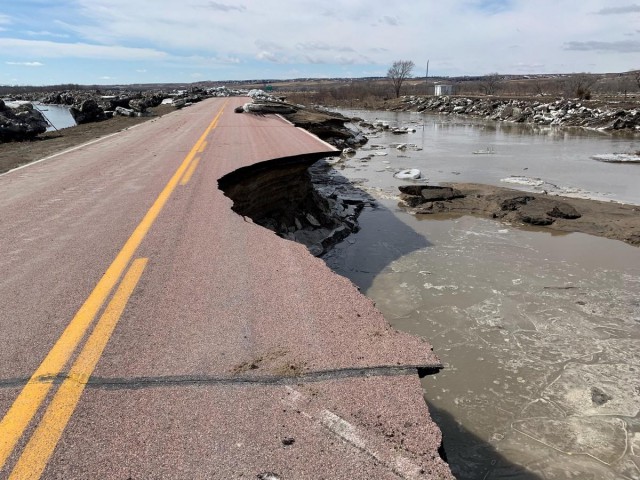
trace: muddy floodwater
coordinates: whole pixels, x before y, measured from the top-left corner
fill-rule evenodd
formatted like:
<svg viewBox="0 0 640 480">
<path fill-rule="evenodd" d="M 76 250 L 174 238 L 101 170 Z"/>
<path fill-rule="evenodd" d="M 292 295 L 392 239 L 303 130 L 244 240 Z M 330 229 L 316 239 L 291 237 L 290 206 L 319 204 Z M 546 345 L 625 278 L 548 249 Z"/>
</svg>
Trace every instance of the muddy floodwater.
<svg viewBox="0 0 640 480">
<path fill-rule="evenodd" d="M 386 122 L 392 127 L 408 127 L 416 131 L 412 133 L 399 135 L 384 132 L 368 135 L 369 141 L 350 162 L 348 176 L 352 176 L 353 170 L 366 172 L 369 187 L 384 188 L 395 186 L 391 173 L 400 169 L 418 168 L 422 171 L 423 179 L 433 183 L 442 182 L 463 182 L 480 183 L 581 197 L 640 204 L 640 164 L 628 163 L 615 164 L 597 161 L 604 156 L 618 156 L 624 160 L 626 154 L 640 152 L 640 137 L 627 134 L 610 134 L 585 130 L 495 122 L 488 120 L 449 116 L 426 115 L 402 112 L 340 111 L 350 117 L 357 116 L 371 122 L 378 120 Z"/>
<path fill-rule="evenodd" d="M 391 175 L 399 168 L 419 168 L 431 179 L 496 183 L 524 165 L 521 158 L 482 156 L 488 167 L 477 175 L 463 169 L 472 160 L 462 153 L 484 142 L 485 123 L 464 123 L 466 135 L 458 135 L 456 126 L 449 141 L 440 133 L 407 156 L 387 145 L 399 140 L 388 133 L 370 141 L 386 146 L 387 154 L 360 161 L 367 151 L 334 167 L 378 197 L 378 207 L 365 209 L 360 218 L 361 229 L 324 256 L 329 266 L 356 283 L 379 307 L 393 327 L 427 337 L 446 366 L 440 374 L 423 379 L 425 398 L 443 432 L 445 449 L 454 474 L 462 479 L 595 479 L 640 479 L 640 249 L 621 242 L 582 234 L 551 234 L 542 230 L 515 228 L 505 223 L 472 217 L 412 217 L 397 207 L 394 191 L 401 182 Z M 491 144 L 495 151 L 511 151 L 514 142 L 525 156 L 531 178 L 544 178 L 547 183 L 572 188 L 575 195 L 605 197 L 640 204 L 640 166 L 604 164 L 591 159 L 590 155 L 634 148 L 636 140 L 581 133 L 570 136 L 523 130 L 509 132 L 498 126 L 490 134 L 500 139 Z M 419 120 L 432 126 L 452 120 L 426 116 Z M 587 170 L 570 173 L 560 159 Z M 439 143 L 437 159 L 428 143 Z M 609 175 L 598 174 L 603 166 L 614 171 Z M 567 142 L 583 153 L 570 152 Z M 413 143 L 418 132 L 404 140 Z M 615 168 L 625 167 L 624 175 Z"/>
</svg>

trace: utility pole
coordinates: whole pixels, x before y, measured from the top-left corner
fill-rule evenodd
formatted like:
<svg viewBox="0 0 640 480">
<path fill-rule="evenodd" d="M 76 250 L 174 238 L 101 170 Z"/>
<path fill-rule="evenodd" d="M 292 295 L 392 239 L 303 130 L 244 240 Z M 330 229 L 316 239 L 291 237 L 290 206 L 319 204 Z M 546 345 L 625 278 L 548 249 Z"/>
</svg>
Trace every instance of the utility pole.
<svg viewBox="0 0 640 480">
<path fill-rule="evenodd" d="M 428 60 L 427 63 L 425 79 L 425 94 L 427 95 L 429 94 L 428 85 L 428 81 L 429 65 L 429 61 L 431 60 Z"/>
</svg>

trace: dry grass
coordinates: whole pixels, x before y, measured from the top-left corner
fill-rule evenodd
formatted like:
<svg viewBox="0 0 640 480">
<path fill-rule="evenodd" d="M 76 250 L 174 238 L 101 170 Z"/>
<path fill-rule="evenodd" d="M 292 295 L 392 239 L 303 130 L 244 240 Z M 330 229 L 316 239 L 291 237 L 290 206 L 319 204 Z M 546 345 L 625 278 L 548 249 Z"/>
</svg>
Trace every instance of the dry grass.
<svg viewBox="0 0 640 480">
<path fill-rule="evenodd" d="M 103 136 L 123 130 L 130 127 L 174 111 L 174 106 L 162 105 L 155 108 L 149 109 L 151 116 L 147 117 L 129 117 L 117 116 L 101 122 L 90 123 L 46 133 L 33 140 L 18 142 L 12 142 L 0 143 L 0 174 L 17 167 L 37 160 Z"/>
</svg>

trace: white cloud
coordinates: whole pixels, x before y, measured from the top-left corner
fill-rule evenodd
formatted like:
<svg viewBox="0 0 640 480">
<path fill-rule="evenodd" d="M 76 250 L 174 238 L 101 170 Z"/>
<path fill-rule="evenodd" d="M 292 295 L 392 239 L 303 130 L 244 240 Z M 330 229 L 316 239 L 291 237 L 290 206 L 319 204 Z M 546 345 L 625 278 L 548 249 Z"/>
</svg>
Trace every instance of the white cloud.
<svg viewBox="0 0 640 480">
<path fill-rule="evenodd" d="M 44 64 L 40 62 L 35 61 L 33 62 L 20 62 L 9 61 L 5 62 L 7 65 L 22 66 L 35 67 L 39 67 L 44 66 Z"/>
<path fill-rule="evenodd" d="M 385 15 L 380 19 L 380 23 L 392 26 L 399 26 L 400 24 L 400 20 L 395 16 L 389 16 Z"/>
<path fill-rule="evenodd" d="M 284 57 L 273 52 L 265 51 L 261 51 L 254 57 L 258 60 L 265 61 L 280 64 L 288 63 L 288 60 Z"/>
<path fill-rule="evenodd" d="M 211 63 L 220 65 L 220 64 L 224 65 L 241 64 L 241 59 L 237 57 L 227 56 L 229 57 L 214 57 L 205 59 L 200 63 L 209 64 Z"/>
<path fill-rule="evenodd" d="M 514 64 L 510 66 L 514 72 L 531 73 L 540 71 L 544 69 L 545 65 L 542 63 L 528 63 L 520 62 Z"/>
<path fill-rule="evenodd" d="M 602 15 L 622 14 L 631 13 L 640 13 L 640 5 L 635 4 L 633 5 L 628 5 L 617 7 L 609 7 L 603 8 L 595 13 Z"/>
<path fill-rule="evenodd" d="M 206 6 L 211 9 L 219 11 L 226 12 L 236 11 L 241 12 L 246 10 L 246 7 L 242 5 L 233 5 L 221 3 L 213 1 L 209 1 Z"/>
<path fill-rule="evenodd" d="M 71 36 L 67 34 L 64 34 L 56 33 L 44 30 L 38 31 L 33 31 L 29 30 L 25 32 L 25 33 L 30 36 L 41 36 L 59 38 L 68 38 Z"/>
<path fill-rule="evenodd" d="M 147 48 L 134 48 L 118 46 L 110 46 L 81 43 L 64 43 L 40 40 L 29 40 L 14 38 L 0 38 L 0 49 L 4 49 L 22 54 L 34 55 L 51 58 L 54 57 L 66 57 L 100 59 L 125 60 L 143 60 L 164 59 L 168 57 L 166 53 L 161 51 Z"/>
<path fill-rule="evenodd" d="M 50 30 L 35 28 L 23 38 L 0 38 L 0 61 L 28 58 L 66 58 L 135 61 L 154 62 L 154 74 L 161 66 L 175 73 L 197 71 L 206 76 L 214 71 L 249 79 L 261 71 L 279 78 L 295 70 L 302 76 L 340 76 L 347 73 L 368 72 L 383 75 L 393 60 L 410 59 L 416 63 L 416 71 L 423 71 L 430 59 L 430 75 L 482 74 L 497 71 L 501 73 L 553 73 L 577 71 L 621 71 L 630 67 L 630 53 L 637 53 L 637 43 L 623 33 L 637 29 L 629 20 L 640 8 L 635 0 L 451 0 L 436 3 L 414 0 L 400 2 L 333 0 L 329 9 L 326 2 L 318 0 L 191 0 L 177 7 L 174 0 L 135 0 L 136 8 L 131 8 L 131 0 L 76 0 L 64 3 L 66 14 L 38 21 L 32 25 L 49 25 Z M 0 28 L 12 20 L 0 14 Z M 527 68 L 544 70 L 526 72 Z M 65 41 L 62 34 L 74 39 Z"/>
<path fill-rule="evenodd" d="M 629 53 L 636 53 L 640 52 L 640 41 L 625 40 L 623 41 L 606 42 L 596 41 L 588 41 L 580 42 L 576 41 L 568 42 L 565 47 L 567 50 L 586 51 L 606 52 Z"/>
</svg>

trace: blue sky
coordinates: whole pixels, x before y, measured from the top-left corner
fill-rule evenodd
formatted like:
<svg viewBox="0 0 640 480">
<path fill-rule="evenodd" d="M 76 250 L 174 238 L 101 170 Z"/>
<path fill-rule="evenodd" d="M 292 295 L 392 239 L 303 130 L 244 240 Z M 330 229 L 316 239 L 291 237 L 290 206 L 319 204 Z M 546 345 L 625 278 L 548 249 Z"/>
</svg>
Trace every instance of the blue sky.
<svg viewBox="0 0 640 480">
<path fill-rule="evenodd" d="M 416 74 L 423 75 L 428 59 L 432 75 L 480 75 L 490 73 L 529 73 L 620 72 L 640 68 L 640 2 L 622 0 L 241 0 L 33 0 L 0 0 L 0 85 L 42 85 L 59 83 L 112 84 L 274 78 L 384 76 L 392 61 L 405 58 L 416 62 Z"/>
</svg>

